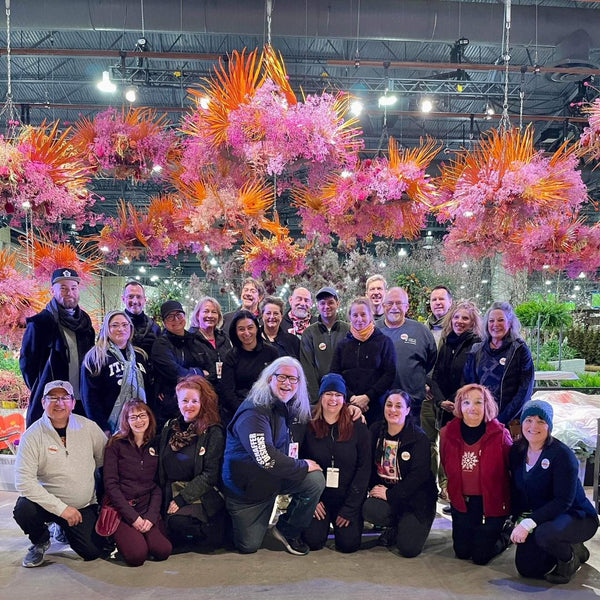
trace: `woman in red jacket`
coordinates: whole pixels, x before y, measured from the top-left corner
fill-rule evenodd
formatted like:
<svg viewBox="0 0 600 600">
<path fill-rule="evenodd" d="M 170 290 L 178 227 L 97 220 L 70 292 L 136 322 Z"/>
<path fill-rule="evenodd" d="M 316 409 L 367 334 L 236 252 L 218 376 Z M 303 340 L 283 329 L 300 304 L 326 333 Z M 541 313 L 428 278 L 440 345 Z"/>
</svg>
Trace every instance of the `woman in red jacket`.
<svg viewBox="0 0 600 600">
<path fill-rule="evenodd" d="M 498 408 L 490 391 L 485 387 L 478 384 L 469 384 L 456 391 L 454 417 L 441 431 L 440 455 L 448 480 L 448 490 L 451 504 L 453 547 L 458 559 L 472 559 L 475 564 L 486 564 L 508 546 L 508 534 L 503 530 L 510 508 L 509 452 L 512 442 L 509 431 L 496 419 Z"/>
</svg>

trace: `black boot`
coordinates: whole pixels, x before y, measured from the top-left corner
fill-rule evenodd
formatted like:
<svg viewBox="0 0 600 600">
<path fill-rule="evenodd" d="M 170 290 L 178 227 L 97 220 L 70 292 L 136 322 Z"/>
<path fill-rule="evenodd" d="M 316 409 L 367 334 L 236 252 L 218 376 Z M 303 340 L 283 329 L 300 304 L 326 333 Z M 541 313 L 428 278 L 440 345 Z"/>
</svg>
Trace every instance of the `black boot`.
<svg viewBox="0 0 600 600">
<path fill-rule="evenodd" d="M 577 557 L 582 564 L 587 562 L 590 556 L 590 553 L 586 546 L 582 543 L 571 544 L 573 552 Z"/>
<path fill-rule="evenodd" d="M 579 568 L 581 564 L 577 555 L 574 552 L 570 560 L 566 562 L 558 561 L 556 567 L 549 573 L 545 575 L 545 579 L 549 582 L 555 584 L 564 584 L 568 583 Z"/>
<path fill-rule="evenodd" d="M 392 526 L 385 529 L 383 533 L 378 537 L 377 544 L 380 546 L 389 547 L 393 546 L 396 542 L 397 536 L 397 530 L 396 526 Z"/>
</svg>

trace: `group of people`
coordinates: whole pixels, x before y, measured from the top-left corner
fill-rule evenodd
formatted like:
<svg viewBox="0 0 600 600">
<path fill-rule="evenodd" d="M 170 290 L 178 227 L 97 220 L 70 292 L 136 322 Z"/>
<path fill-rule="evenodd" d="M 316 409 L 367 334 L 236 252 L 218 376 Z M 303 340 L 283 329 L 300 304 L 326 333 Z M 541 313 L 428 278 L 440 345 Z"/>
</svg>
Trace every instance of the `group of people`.
<svg viewBox="0 0 600 600">
<path fill-rule="evenodd" d="M 473 302 L 453 302 L 449 289 L 436 286 L 430 296 L 431 315 L 426 324 L 406 317 L 410 300 L 404 288 L 388 287 L 380 274 L 367 279 L 366 295 L 350 301 L 347 323 L 339 317 L 340 299 L 334 287 L 323 287 L 315 294 L 319 317 L 312 317 L 312 294 L 305 287 L 293 290 L 287 313 L 281 298 L 267 296 L 257 279 L 243 281 L 240 309 L 223 315 L 217 299 L 207 297 L 198 302 L 187 330 L 184 308 L 171 299 L 161 305 L 162 330 L 144 312 L 145 294 L 139 282 L 128 282 L 123 292 L 124 309 L 107 313 L 96 343 L 90 320 L 79 306 L 79 278 L 73 269 L 58 269 L 52 277 L 52 299 L 47 308 L 27 321 L 20 366 L 32 393 L 27 423 L 17 458 L 16 483 L 20 495 L 14 517 L 33 543 L 22 565 L 40 566 L 50 542 L 49 521 L 60 525 L 73 549 L 86 560 L 100 556 L 108 544 L 94 529 L 101 494 L 102 510 L 113 506 L 120 520 L 112 536 L 124 560 L 130 565 L 167 558 L 175 547 L 191 544 L 224 545 L 230 537 L 240 553 L 257 552 L 268 534 L 298 556 L 324 547 L 332 527 L 337 550 L 350 553 L 359 550 L 365 521 L 380 529 L 379 545 L 395 546 L 404 558 L 421 554 L 435 518 L 438 495 L 450 501 L 455 556 L 484 565 L 512 542 L 517 544 L 516 565 L 520 574 L 566 583 L 590 554 L 583 544 L 598 528 L 597 512 L 585 497 L 572 452 L 552 435 L 552 406 L 532 400 L 533 362 L 511 305 L 495 302 L 482 317 Z M 514 446 L 509 426 L 516 432 L 520 423 L 522 438 Z M 94 472 L 104 464 L 102 481 L 94 482 Z"/>
</svg>

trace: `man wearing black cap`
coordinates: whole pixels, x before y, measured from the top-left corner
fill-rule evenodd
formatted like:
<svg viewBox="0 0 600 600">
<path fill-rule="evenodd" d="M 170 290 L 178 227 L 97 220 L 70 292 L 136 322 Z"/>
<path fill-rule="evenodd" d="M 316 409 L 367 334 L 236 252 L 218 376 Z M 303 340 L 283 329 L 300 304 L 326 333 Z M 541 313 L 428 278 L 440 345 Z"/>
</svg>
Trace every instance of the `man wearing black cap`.
<svg viewBox="0 0 600 600">
<path fill-rule="evenodd" d="M 60 268 L 53 272 L 51 281 L 53 298 L 41 312 L 27 319 L 27 325 L 22 344 L 19 364 L 25 382 L 31 392 L 26 420 L 27 428 L 43 415 L 43 409 L 41 400 L 44 387 L 49 381 L 59 379 L 69 381 L 73 386 L 75 400 L 80 399 L 79 384 L 81 364 L 85 355 L 95 342 L 95 333 L 89 315 L 79 307 L 79 286 L 80 278 L 75 270 L 68 268 Z M 75 412 L 83 415 L 83 409 L 80 404 L 76 404 Z"/>
<path fill-rule="evenodd" d="M 210 361 L 204 350 L 203 345 L 196 335 L 186 330 L 186 315 L 180 302 L 173 300 L 168 300 L 161 305 L 161 316 L 165 329 L 162 334 L 157 338 L 152 347 L 151 360 L 155 375 L 159 426 L 178 414 L 177 402 L 175 396 L 175 386 L 180 378 L 193 374 L 207 376 L 211 367 Z"/>
<path fill-rule="evenodd" d="M 319 317 L 317 322 L 307 327 L 302 334 L 301 341 L 300 358 L 306 377 L 311 404 L 315 404 L 318 400 L 319 394 L 319 381 L 329 372 L 335 348 L 350 330 L 349 324 L 339 320 L 337 314 L 340 304 L 338 295 L 335 289 L 327 286 L 320 289 L 316 295 Z"/>
</svg>

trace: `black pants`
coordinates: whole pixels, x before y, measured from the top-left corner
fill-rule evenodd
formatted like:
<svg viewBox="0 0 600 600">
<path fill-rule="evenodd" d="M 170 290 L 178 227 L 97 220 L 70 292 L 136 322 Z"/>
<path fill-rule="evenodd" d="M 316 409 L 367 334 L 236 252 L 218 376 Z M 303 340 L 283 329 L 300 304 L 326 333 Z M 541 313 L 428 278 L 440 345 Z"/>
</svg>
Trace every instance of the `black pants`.
<svg viewBox="0 0 600 600">
<path fill-rule="evenodd" d="M 388 502 L 382 499 L 370 497 L 366 499 L 363 508 L 363 516 L 366 521 L 380 526 L 397 528 L 397 539 L 396 544 L 401 555 L 407 558 L 415 557 L 421 553 L 434 521 L 436 508 L 435 497 L 425 506 L 421 507 L 418 513 L 407 509 L 401 510 L 396 515 Z"/>
<path fill-rule="evenodd" d="M 507 517 L 483 517 L 483 502 L 481 496 L 470 496 L 467 505 L 467 513 L 460 512 L 452 506 L 452 534 L 454 551 L 458 559 L 472 559 L 475 564 L 484 565 L 506 548 L 506 543 L 500 536 Z"/>
<path fill-rule="evenodd" d="M 323 548 L 327 540 L 330 523 L 333 524 L 336 549 L 341 552 L 348 553 L 355 552 L 360 548 L 363 525 L 363 518 L 359 516 L 352 520 L 347 527 L 338 527 L 335 523 L 339 511 L 342 506 L 341 502 L 322 500 L 326 510 L 326 515 L 324 519 L 320 520 L 313 517 L 311 523 L 307 529 L 303 531 L 302 536 L 305 542 L 311 550 L 318 550 Z"/>
<path fill-rule="evenodd" d="M 553 520 L 539 524 L 527 537 L 525 542 L 516 545 L 515 564 L 518 572 L 524 577 L 541 578 L 555 566 L 558 560 L 566 562 L 572 557 L 572 551 L 571 544 L 585 542 L 594 536 L 598 528 L 598 519 L 593 517 L 579 518 L 566 514 L 562 514 Z"/>
<path fill-rule="evenodd" d="M 61 526 L 72 549 L 85 560 L 93 560 L 101 556 L 104 539 L 96 533 L 95 528 L 98 512 L 98 505 L 94 504 L 78 510 L 82 516 L 82 522 L 75 526 L 69 526 L 68 522 L 24 497 L 19 497 L 13 511 L 14 519 L 28 537 L 33 545 L 42 544 L 49 540 L 48 523 L 53 522 Z"/>
<path fill-rule="evenodd" d="M 218 514 L 213 516 L 208 522 L 204 522 L 193 516 L 172 514 L 166 516 L 166 524 L 167 536 L 174 546 L 179 546 L 191 544 L 213 548 L 217 548 L 222 546 L 224 541 L 226 512 L 221 510 Z"/>
</svg>

